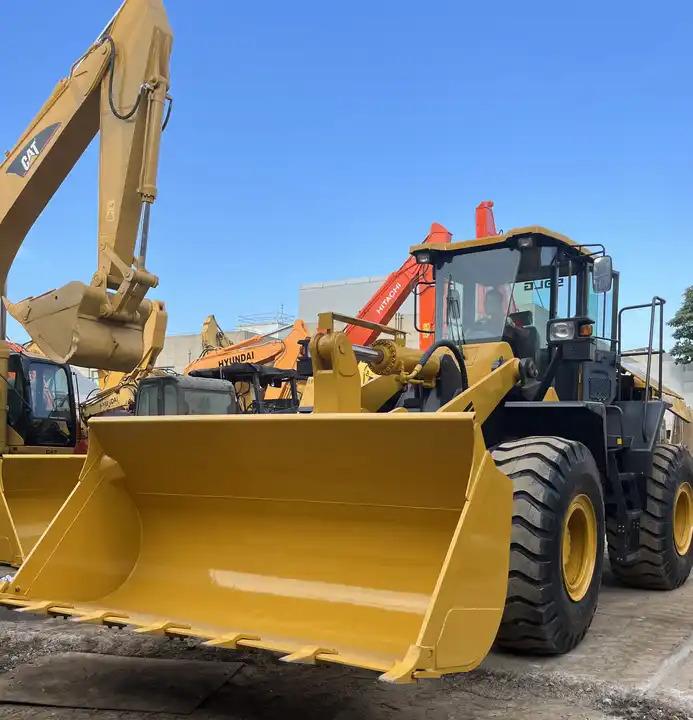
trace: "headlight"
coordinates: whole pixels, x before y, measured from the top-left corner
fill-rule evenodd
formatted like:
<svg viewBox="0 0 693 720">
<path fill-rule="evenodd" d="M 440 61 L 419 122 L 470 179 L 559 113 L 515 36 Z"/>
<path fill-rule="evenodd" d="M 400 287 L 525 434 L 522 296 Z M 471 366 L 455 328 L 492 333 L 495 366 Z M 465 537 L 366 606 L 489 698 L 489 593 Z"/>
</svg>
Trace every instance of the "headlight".
<svg viewBox="0 0 693 720">
<path fill-rule="evenodd" d="M 431 264 L 431 253 L 428 251 L 419 251 L 415 253 L 415 259 L 417 264 Z"/>
<path fill-rule="evenodd" d="M 549 342 L 559 342 L 574 339 L 576 332 L 575 322 L 571 321 L 558 321 L 550 324 L 549 331 Z"/>
</svg>

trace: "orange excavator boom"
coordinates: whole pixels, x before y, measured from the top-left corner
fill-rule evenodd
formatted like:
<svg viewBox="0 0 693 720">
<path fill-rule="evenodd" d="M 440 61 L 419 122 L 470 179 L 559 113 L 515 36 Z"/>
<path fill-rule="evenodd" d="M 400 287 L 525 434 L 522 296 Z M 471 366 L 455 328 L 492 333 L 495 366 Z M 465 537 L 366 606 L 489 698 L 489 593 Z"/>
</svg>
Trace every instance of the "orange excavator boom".
<svg viewBox="0 0 693 720">
<path fill-rule="evenodd" d="M 294 367 L 300 348 L 298 341 L 309 337 L 310 333 L 301 319 L 294 322 L 288 335 L 282 339 L 277 339 L 276 334 L 287 327 L 263 336 L 257 336 L 233 345 L 208 352 L 190 363 L 184 370 L 183 374 L 188 374 L 194 370 L 211 369 L 232 363 L 245 362 L 259 364 L 265 364 L 273 362 L 275 367 L 282 369 L 288 369 Z"/>
<path fill-rule="evenodd" d="M 409 257 L 400 268 L 389 275 L 376 292 L 357 314 L 358 319 L 387 325 L 412 291 L 419 280 L 425 279 L 422 266 L 417 265 L 414 257 Z M 363 345 L 369 345 L 377 338 L 379 331 L 350 324 L 345 331 L 352 344 Z M 437 223 L 433 223 L 424 243 L 450 243 L 451 233 L 443 226 Z M 433 325 L 432 311 L 428 309 L 431 314 L 428 324 Z M 428 302 L 426 308 L 433 308 Z M 425 324 L 426 320 L 422 315 L 422 322 Z"/>
</svg>

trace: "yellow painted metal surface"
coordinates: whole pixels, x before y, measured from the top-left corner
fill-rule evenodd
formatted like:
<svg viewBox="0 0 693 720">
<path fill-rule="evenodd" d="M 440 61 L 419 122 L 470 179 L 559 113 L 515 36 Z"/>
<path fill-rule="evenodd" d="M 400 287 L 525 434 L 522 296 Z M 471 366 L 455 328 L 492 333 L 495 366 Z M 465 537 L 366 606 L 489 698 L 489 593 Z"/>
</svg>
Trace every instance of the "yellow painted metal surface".
<svg viewBox="0 0 693 720">
<path fill-rule="evenodd" d="M 0 479 L 0 564 L 19 566 L 22 560 L 22 552 L 6 499 L 2 490 L 2 484 Z"/>
<path fill-rule="evenodd" d="M 519 237 L 532 234 L 539 235 L 550 238 L 567 247 L 575 247 L 577 251 L 585 255 L 589 255 L 589 248 L 579 245 L 567 236 L 542 226 L 526 226 L 512 229 L 507 232 L 495 235 L 463 241 L 458 241 L 447 244 L 434 243 L 418 244 L 411 247 L 410 252 L 421 250 L 437 250 L 448 251 L 452 253 L 479 248 L 488 248 L 505 243 Z"/>
<path fill-rule="evenodd" d="M 675 497 L 673 519 L 673 528 L 675 547 L 680 556 L 685 556 L 688 552 L 693 542 L 693 486 L 688 482 L 684 482 L 679 487 Z"/>
<path fill-rule="evenodd" d="M 596 513 L 589 497 L 584 494 L 578 494 L 571 502 L 566 513 L 563 528 L 561 548 L 562 558 L 562 571 L 565 588 L 570 598 L 575 602 L 581 601 L 587 593 L 591 584 L 596 564 L 596 557 L 598 542 Z"/>
<path fill-rule="evenodd" d="M 6 455 L 0 461 L 3 500 L 0 504 L 0 563 L 17 564 L 17 548 L 12 538 L 10 526 L 14 528 L 19 546 L 19 561 L 27 556 L 76 485 L 85 459 L 83 455 L 43 455 Z"/>
<path fill-rule="evenodd" d="M 4 287 L 11 264 L 32 225 L 96 135 L 100 133 L 99 170 L 99 196 L 97 246 L 98 265 L 89 285 L 75 282 L 8 306 L 8 312 L 22 324 L 42 352 L 54 361 L 125 372 L 131 371 L 143 356 L 143 325 L 149 313 L 145 295 L 159 283 L 157 277 L 148 271 L 138 240 L 140 225 L 145 226 L 144 204 L 151 205 L 157 196 L 156 181 L 163 115 L 169 86 L 172 33 L 162 0 L 124 0 L 98 40 L 72 65 L 69 76 L 59 81 L 54 91 L 0 165 L 0 286 Z M 132 110 L 132 120 L 121 117 Z"/>
<path fill-rule="evenodd" d="M 512 496 L 511 482 L 494 467 L 472 412 L 417 414 L 403 412 L 383 416 L 364 413 L 95 419 L 90 425 L 90 448 L 81 481 L 0 600 L 3 604 L 74 616 L 86 621 L 133 625 L 141 632 L 199 637 L 224 647 L 246 646 L 281 651 L 290 662 L 328 661 L 382 671 L 386 680 L 398 682 L 475 667 L 490 649 L 503 611 L 507 582 Z"/>
</svg>

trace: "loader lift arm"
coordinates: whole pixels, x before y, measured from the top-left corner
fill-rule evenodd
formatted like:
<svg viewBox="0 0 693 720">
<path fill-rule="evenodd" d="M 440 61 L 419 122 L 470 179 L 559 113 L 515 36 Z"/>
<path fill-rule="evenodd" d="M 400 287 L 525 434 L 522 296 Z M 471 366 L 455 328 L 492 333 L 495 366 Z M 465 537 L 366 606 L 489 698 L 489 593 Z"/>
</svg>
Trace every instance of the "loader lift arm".
<svg viewBox="0 0 693 720">
<path fill-rule="evenodd" d="M 54 361 L 128 372 L 141 360 L 143 328 L 152 306 L 144 298 L 149 289 L 158 285 L 158 278 L 145 268 L 150 211 L 157 194 L 158 156 L 169 83 L 169 58 L 173 38 L 161 0 L 126 0 L 102 33 L 59 83 L 0 167 L 0 283 L 5 286 L 10 267 L 27 233 L 96 134 L 100 133 L 98 237 L 98 267 L 89 285 L 76 282 L 15 304 L 6 302 L 9 313 L 22 324 L 44 354 Z M 141 225 L 139 249 L 135 247 Z"/>
</svg>

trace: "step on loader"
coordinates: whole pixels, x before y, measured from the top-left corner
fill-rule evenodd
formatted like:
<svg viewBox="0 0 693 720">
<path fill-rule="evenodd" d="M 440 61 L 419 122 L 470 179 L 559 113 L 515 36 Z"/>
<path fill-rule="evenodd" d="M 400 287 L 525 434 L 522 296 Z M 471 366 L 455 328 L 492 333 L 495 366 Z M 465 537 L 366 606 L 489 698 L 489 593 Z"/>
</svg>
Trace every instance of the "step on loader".
<svg viewBox="0 0 693 720">
<path fill-rule="evenodd" d="M 89 453 L 79 483 L 16 576 L 0 592 L 2 605 L 89 622 L 132 627 L 139 633 L 198 638 L 218 648 L 252 647 L 278 652 L 286 662 L 346 664 L 376 670 L 389 682 L 404 682 L 475 668 L 493 645 L 535 654 L 565 653 L 577 645 L 588 630 L 598 602 L 605 544 L 615 576 L 627 585 L 672 590 L 684 583 L 693 565 L 693 478 L 688 451 L 662 440 L 663 417 L 668 408 L 651 376 L 652 356 L 662 352 L 662 299 L 646 304 L 651 319 L 645 388 L 621 367 L 621 320 L 632 308 L 618 308 L 618 277 L 603 246 L 581 245 L 543 227 L 530 227 L 468 242 L 414 247 L 416 261 L 432 267 L 436 285 L 436 340 L 423 354 L 385 336 L 369 347 L 354 346 L 335 323 L 359 321 L 324 313 L 309 346 L 314 378 L 314 406 L 312 414 L 110 418 L 93 420 Z M 379 377 L 361 388 L 357 360 L 368 361 Z M 653 346 L 658 312 L 660 342 Z"/>
</svg>

